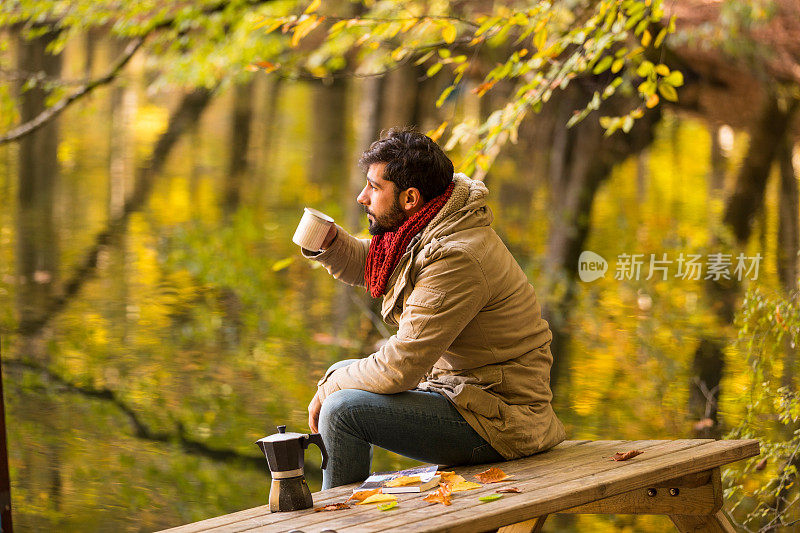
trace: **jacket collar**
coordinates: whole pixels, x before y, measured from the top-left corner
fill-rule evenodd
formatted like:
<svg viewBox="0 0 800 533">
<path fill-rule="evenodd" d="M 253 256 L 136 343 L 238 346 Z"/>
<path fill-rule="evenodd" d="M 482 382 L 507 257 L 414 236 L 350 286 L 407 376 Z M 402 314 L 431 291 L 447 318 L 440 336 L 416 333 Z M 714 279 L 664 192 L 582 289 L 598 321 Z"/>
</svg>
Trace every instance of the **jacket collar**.
<svg viewBox="0 0 800 533">
<path fill-rule="evenodd" d="M 470 179 L 463 173 L 454 174 L 455 187 L 451 196 L 439 212 L 424 229 L 413 238 L 388 280 L 386 293 L 383 298 L 381 313 L 385 321 L 393 323 L 392 312 L 398 299 L 403 293 L 405 288 L 411 281 L 411 272 L 414 261 L 422 249 L 438 247 L 438 239 L 464 229 L 480 226 L 488 226 L 492 220 L 491 212 L 486 204 L 487 188 L 482 182 Z"/>
</svg>

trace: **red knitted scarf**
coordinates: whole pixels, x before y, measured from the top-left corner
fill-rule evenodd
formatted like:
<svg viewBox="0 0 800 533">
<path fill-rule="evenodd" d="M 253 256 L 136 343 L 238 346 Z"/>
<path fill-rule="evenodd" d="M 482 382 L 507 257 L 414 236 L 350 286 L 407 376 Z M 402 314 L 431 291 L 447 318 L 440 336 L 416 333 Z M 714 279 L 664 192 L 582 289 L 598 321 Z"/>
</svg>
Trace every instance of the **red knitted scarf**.
<svg viewBox="0 0 800 533">
<path fill-rule="evenodd" d="M 371 240 L 365 266 L 365 284 L 372 297 L 377 298 L 385 293 L 386 285 L 390 276 L 413 237 L 429 224 L 451 196 L 455 183 L 451 182 L 443 193 L 427 202 L 424 206 L 401 225 L 397 230 L 373 236 Z"/>
</svg>

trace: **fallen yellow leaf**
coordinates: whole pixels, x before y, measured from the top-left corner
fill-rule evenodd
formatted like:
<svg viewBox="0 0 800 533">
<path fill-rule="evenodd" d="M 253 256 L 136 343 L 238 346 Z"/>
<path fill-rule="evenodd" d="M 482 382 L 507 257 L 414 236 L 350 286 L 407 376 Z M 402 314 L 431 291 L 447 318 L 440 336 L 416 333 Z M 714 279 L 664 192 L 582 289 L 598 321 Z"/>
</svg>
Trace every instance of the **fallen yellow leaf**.
<svg viewBox="0 0 800 533">
<path fill-rule="evenodd" d="M 454 473 L 456 472 L 443 472 L 438 474 L 441 476 L 441 482 L 448 485 L 452 484 L 456 482 L 467 481 L 460 475 Z"/>
<path fill-rule="evenodd" d="M 466 481 L 460 481 L 449 485 L 452 492 L 456 492 L 470 490 L 482 487 L 481 483 L 477 483 Z"/>
<path fill-rule="evenodd" d="M 381 488 L 377 488 L 375 489 L 358 491 L 352 494 L 346 501 L 347 503 L 351 500 L 355 500 L 362 501 L 371 496 L 375 494 L 381 494 Z"/>
<path fill-rule="evenodd" d="M 389 501 L 394 501 L 398 498 L 393 494 L 375 494 L 368 497 L 362 501 L 356 504 L 359 505 L 384 502 Z"/>
<path fill-rule="evenodd" d="M 401 476 L 385 483 L 385 487 L 398 487 L 408 485 L 415 483 L 419 483 L 421 481 L 420 476 Z"/>
</svg>

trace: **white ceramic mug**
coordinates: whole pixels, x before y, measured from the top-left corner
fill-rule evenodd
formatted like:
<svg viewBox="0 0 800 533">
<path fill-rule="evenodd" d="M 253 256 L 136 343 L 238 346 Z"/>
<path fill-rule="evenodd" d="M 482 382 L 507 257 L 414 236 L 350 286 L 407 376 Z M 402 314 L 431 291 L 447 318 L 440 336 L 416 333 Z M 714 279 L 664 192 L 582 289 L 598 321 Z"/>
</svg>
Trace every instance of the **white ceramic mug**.
<svg viewBox="0 0 800 533">
<path fill-rule="evenodd" d="M 319 251 L 330 229 L 334 222 L 333 218 L 319 211 L 312 208 L 306 207 L 303 215 L 293 236 L 292 241 L 303 248 L 313 251 Z"/>
</svg>

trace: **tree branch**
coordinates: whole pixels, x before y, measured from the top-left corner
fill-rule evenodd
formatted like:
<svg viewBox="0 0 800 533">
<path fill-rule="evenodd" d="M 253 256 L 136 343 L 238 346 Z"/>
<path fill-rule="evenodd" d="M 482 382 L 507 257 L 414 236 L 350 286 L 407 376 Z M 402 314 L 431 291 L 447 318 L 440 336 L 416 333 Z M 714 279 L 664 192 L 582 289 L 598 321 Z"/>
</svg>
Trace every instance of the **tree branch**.
<svg viewBox="0 0 800 533">
<path fill-rule="evenodd" d="M 252 468 L 263 469 L 264 465 L 263 457 L 245 454 L 233 449 L 217 448 L 208 446 L 207 444 L 189 437 L 183 424 L 180 420 L 174 420 L 175 426 L 175 432 L 157 431 L 153 430 L 141 418 L 137 411 L 122 400 L 117 392 L 108 388 L 99 388 L 74 383 L 57 373 L 43 366 L 33 362 L 13 359 L 4 362 L 5 365 L 12 366 L 41 373 L 48 381 L 55 382 L 69 392 L 75 393 L 91 398 L 108 401 L 117 407 L 129 420 L 133 428 L 135 437 L 161 443 L 177 443 L 185 451 L 196 455 L 200 455 L 216 461 L 234 461 L 248 464 Z"/>
<path fill-rule="evenodd" d="M 88 94 L 95 89 L 114 80 L 120 72 L 144 42 L 144 38 L 140 37 L 133 40 L 108 72 L 103 76 L 86 84 L 44 111 L 31 120 L 16 127 L 0 138 L 0 145 L 15 141 L 35 131 L 60 114 L 65 108 L 78 99 Z"/>
</svg>

